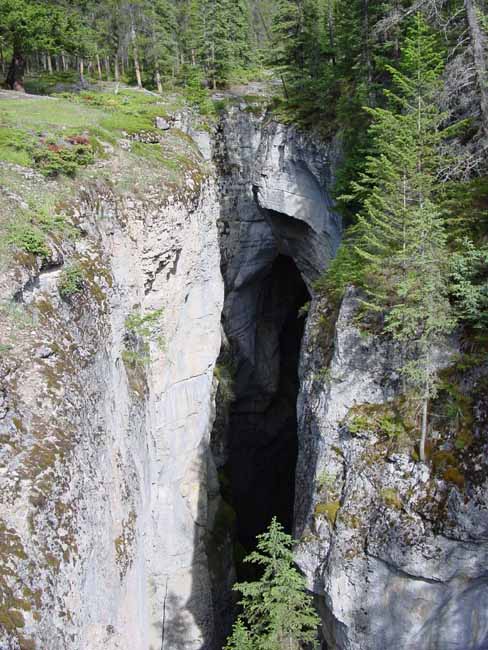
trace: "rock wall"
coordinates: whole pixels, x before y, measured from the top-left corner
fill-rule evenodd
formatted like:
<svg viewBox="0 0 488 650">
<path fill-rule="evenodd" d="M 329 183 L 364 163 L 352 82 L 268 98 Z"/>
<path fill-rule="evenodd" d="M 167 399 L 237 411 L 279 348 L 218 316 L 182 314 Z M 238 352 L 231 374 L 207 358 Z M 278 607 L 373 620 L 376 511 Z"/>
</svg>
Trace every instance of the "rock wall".
<svg viewBox="0 0 488 650">
<path fill-rule="evenodd" d="M 381 650 L 388 648 L 403 650 L 480 650 L 488 647 L 488 579 L 486 573 L 488 547 L 487 415 L 483 368 L 476 368 L 465 379 L 463 388 L 473 399 L 473 420 L 470 425 L 470 441 L 465 449 L 452 438 L 438 442 L 429 467 L 413 458 L 412 441 L 403 441 L 399 432 L 389 434 L 352 417 L 360 404 L 364 413 L 385 414 L 384 405 L 392 402 L 398 392 L 397 351 L 374 336 L 359 331 L 354 321 L 358 304 L 356 295 L 348 293 L 336 317 L 323 301 L 315 301 L 307 326 L 301 364 L 301 393 L 298 406 L 300 446 L 296 486 L 295 532 L 300 542 L 297 558 L 319 603 L 325 647 L 335 650 Z M 454 362 L 454 347 L 441 355 L 440 362 L 446 367 Z"/>
<path fill-rule="evenodd" d="M 50 259 L 19 258 L 1 278 L 2 340 L 7 342 L 0 357 L 1 405 L 0 578 L 3 601 L 0 607 L 0 645 L 1 649 L 97 650 L 215 648 L 211 585 L 206 548 L 219 500 L 215 469 L 208 449 L 215 388 L 213 369 L 220 347 L 220 320 L 223 296 L 216 223 L 219 210 L 213 172 L 202 179 L 189 175 L 182 190 L 148 186 L 142 198 L 133 193 L 118 195 L 101 182 L 82 186 L 72 211 L 81 234 L 72 245 L 50 242 Z M 83 293 L 61 298 L 59 291 L 64 261 L 76 256 L 83 270 Z M 32 190 L 46 180 L 26 172 Z"/>
<path fill-rule="evenodd" d="M 222 269 L 226 290 L 223 319 L 226 334 L 237 349 L 242 362 L 257 368 L 260 362 L 256 354 L 256 314 L 260 285 L 270 273 L 273 262 L 281 254 L 292 258 L 309 287 L 325 267 L 337 248 L 341 235 L 341 222 L 331 208 L 330 190 L 339 156 L 339 145 L 318 142 L 313 136 L 305 136 L 291 126 L 287 127 L 268 120 L 266 115 L 257 115 L 243 104 L 230 109 L 222 121 L 216 137 L 215 158 L 218 169 L 220 204 L 219 230 L 222 255 Z"/>
<path fill-rule="evenodd" d="M 237 512 L 238 540 L 246 549 L 252 548 L 255 536 L 266 528 L 272 516 L 276 514 L 287 528 L 291 527 L 296 457 L 296 410 L 298 357 L 304 317 L 299 311 L 309 299 L 311 285 L 325 267 L 337 248 L 341 231 L 340 221 L 332 209 L 330 190 L 338 157 L 337 143 L 327 144 L 302 134 L 293 127 L 281 125 L 253 111 L 243 102 L 230 108 L 222 119 L 216 141 L 215 156 L 218 169 L 221 210 L 219 225 L 223 275 L 226 289 L 223 316 L 226 344 L 223 357 L 231 366 L 234 396 L 223 432 L 220 420 L 213 434 L 219 446 L 220 465 L 225 467 L 230 479 L 233 505 Z"/>
</svg>

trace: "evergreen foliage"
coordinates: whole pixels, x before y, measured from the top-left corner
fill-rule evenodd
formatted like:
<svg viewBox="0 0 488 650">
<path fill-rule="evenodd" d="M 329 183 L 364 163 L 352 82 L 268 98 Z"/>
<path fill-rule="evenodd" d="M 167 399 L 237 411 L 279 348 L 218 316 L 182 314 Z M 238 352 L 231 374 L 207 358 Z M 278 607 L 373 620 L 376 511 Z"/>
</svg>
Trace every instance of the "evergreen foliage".
<svg viewBox="0 0 488 650">
<path fill-rule="evenodd" d="M 258 565 L 263 571 L 262 579 L 254 582 L 237 583 L 233 588 L 243 594 L 240 603 L 243 615 L 237 620 L 225 650 L 280 650 L 284 649 L 296 650 L 304 644 L 311 648 L 316 646 L 317 630 L 319 619 L 313 607 L 311 596 L 307 593 L 305 580 L 294 566 L 292 547 L 293 538 L 285 532 L 277 520 L 273 518 L 268 530 L 257 538 L 257 550 L 250 554 L 244 561 Z"/>
<path fill-rule="evenodd" d="M 334 268 L 335 275 L 342 274 L 342 284 L 353 282 L 360 286 L 365 294 L 362 302 L 365 312 L 381 315 L 384 331 L 400 344 L 404 352 L 402 371 L 407 386 L 422 405 L 422 435 L 420 451 L 423 460 L 427 422 L 428 403 L 436 394 L 436 377 L 435 354 L 454 326 L 455 320 L 449 301 L 447 234 L 439 207 L 436 181 L 441 165 L 439 146 L 445 136 L 442 126 L 445 116 L 435 104 L 443 62 L 436 35 L 432 33 L 418 12 L 405 40 L 400 63 L 397 67 L 387 66 L 393 81 L 392 89 L 387 91 L 388 104 L 386 108 L 368 108 L 372 123 L 369 129 L 373 150 L 366 160 L 365 169 L 353 187 L 363 206 L 347 252 L 342 250 Z"/>
</svg>

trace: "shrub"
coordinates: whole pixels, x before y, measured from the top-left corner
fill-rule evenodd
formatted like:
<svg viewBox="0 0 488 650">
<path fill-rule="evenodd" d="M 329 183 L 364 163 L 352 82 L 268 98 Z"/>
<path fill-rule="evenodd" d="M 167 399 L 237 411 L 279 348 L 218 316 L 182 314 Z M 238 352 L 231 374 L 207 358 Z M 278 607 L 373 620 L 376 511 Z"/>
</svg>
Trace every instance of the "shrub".
<svg viewBox="0 0 488 650">
<path fill-rule="evenodd" d="M 31 254 L 45 258 L 49 258 L 50 251 L 46 243 L 45 236 L 39 228 L 30 222 L 25 220 L 10 222 L 8 229 L 8 235 L 7 242 L 9 246 L 12 246 Z"/>
<path fill-rule="evenodd" d="M 94 154 L 91 146 L 86 144 L 62 145 L 50 143 L 45 146 L 40 146 L 35 149 L 33 156 L 34 161 L 41 173 L 48 177 L 55 177 L 61 174 L 69 176 L 74 176 L 79 166 L 85 166 L 94 162 Z"/>
<path fill-rule="evenodd" d="M 386 404 L 362 404 L 352 408 L 349 416 L 347 420 L 347 426 L 350 433 L 355 434 L 362 432 L 372 431 L 389 439 L 397 439 L 409 433 L 409 427 L 401 413 L 394 408 L 394 405 Z"/>
<path fill-rule="evenodd" d="M 62 298 L 69 298 L 82 290 L 83 286 L 83 271 L 79 264 L 72 264 L 72 265 L 64 269 L 61 275 L 58 287 L 59 292 Z"/>
<path fill-rule="evenodd" d="M 150 342 L 155 341 L 161 349 L 164 347 L 164 341 L 160 329 L 160 322 L 163 311 L 162 309 L 150 311 L 144 315 L 134 312 L 128 315 L 125 321 L 126 333 L 127 331 L 126 339 L 128 346 L 122 353 L 122 358 L 124 362 L 133 367 L 144 364 L 149 360 Z"/>
<path fill-rule="evenodd" d="M 443 480 L 453 483 L 459 487 L 459 488 L 463 488 L 465 484 L 465 479 L 464 475 L 460 472 L 458 468 L 454 467 L 448 467 L 443 474 Z"/>
<path fill-rule="evenodd" d="M 392 507 L 399 510 L 402 508 L 402 502 L 396 490 L 392 488 L 385 488 L 381 490 L 380 495 L 384 502 L 388 507 Z"/>
<path fill-rule="evenodd" d="M 223 363 L 218 363 L 214 369 L 214 377 L 218 380 L 219 386 L 219 394 L 225 405 L 229 404 L 235 400 L 233 372 L 233 368 L 229 364 Z"/>
<path fill-rule="evenodd" d="M 325 488 L 330 489 L 334 488 L 336 481 L 336 476 L 330 473 L 326 470 L 323 470 L 316 479 L 316 483 L 317 489 L 321 490 Z"/>
</svg>

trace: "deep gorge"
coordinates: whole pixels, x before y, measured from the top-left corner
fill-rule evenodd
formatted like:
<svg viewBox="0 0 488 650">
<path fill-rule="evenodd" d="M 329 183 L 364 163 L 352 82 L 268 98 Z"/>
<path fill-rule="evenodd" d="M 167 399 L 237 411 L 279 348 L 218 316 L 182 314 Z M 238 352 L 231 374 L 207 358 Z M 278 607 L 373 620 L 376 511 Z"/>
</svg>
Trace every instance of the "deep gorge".
<svg viewBox="0 0 488 650">
<path fill-rule="evenodd" d="M 265 276 L 257 278 L 255 288 L 257 306 L 253 346 L 255 351 L 253 357 L 243 355 L 238 364 L 235 377 L 235 400 L 232 404 L 229 421 L 229 463 L 233 500 L 236 509 L 239 541 L 246 549 L 252 548 L 256 536 L 265 530 L 274 515 L 291 533 L 293 521 L 295 470 L 298 450 L 296 407 L 299 388 L 298 366 L 304 318 L 298 314 L 309 298 L 308 290 L 290 257 L 278 256 Z"/>
<path fill-rule="evenodd" d="M 110 159 L 81 184 L 72 208 L 82 236 L 73 242 L 52 241 L 49 261 L 14 262 L 1 279 L 1 300 L 15 296 L 37 325 L 17 333 L 11 352 L 0 357 L 0 422 L 7 443 L 2 446 L 0 556 L 10 595 L 0 608 L 0 650 L 71 650 L 221 650 L 233 616 L 237 548 L 248 550 L 274 514 L 297 539 L 296 560 L 317 603 L 322 622 L 321 643 L 328 650 L 446 650 L 483 650 L 487 647 L 486 602 L 487 526 L 483 478 L 464 493 L 367 428 L 354 432 L 347 419 L 358 405 L 381 409 L 395 395 L 394 348 L 357 328 L 358 297 L 352 290 L 333 308 L 314 286 L 336 251 L 343 231 L 330 193 L 342 152 L 339 138 L 326 140 L 272 120 L 264 108 L 250 110 L 244 99 L 235 97 L 222 113 L 212 133 L 198 128 L 190 111 L 173 116 L 167 136 L 191 143 L 194 165 L 179 182 L 155 175 L 147 183 L 119 191 L 101 175 L 108 170 L 115 180 L 128 155 L 122 147 L 116 165 Z M 83 294 L 64 301 L 58 291 L 64 262 L 74 257 L 87 269 Z M 128 315 L 161 313 L 161 335 L 144 340 L 128 330 Z M 486 397 L 480 389 L 473 424 L 479 451 L 476 463 L 485 468 Z M 40 191 L 44 179 L 26 172 L 21 181 L 30 192 Z M 128 346 L 135 339 L 150 358 L 131 363 Z"/>
</svg>

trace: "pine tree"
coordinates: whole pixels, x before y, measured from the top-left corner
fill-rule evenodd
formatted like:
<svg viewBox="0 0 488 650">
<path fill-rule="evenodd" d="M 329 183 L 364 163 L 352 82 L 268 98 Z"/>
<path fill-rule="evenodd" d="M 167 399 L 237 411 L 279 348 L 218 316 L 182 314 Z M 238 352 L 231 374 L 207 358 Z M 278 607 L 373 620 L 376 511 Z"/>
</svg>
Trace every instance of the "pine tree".
<svg viewBox="0 0 488 650">
<path fill-rule="evenodd" d="M 263 571 L 263 576 L 259 581 L 238 583 L 233 587 L 243 595 L 240 602 L 243 612 L 242 616 L 236 624 L 225 650 L 283 650 L 295 650 L 303 644 L 311 644 L 307 647 L 316 647 L 316 635 L 319 619 L 313 607 L 311 596 L 307 594 L 305 580 L 294 566 L 292 549 L 293 545 L 293 538 L 284 532 L 283 528 L 274 517 L 268 529 L 264 534 L 258 536 L 257 550 L 249 555 L 244 561 L 259 565 Z"/>
<path fill-rule="evenodd" d="M 288 89 L 293 87 L 297 77 L 299 68 L 299 49 L 300 47 L 299 40 L 301 21 L 301 9 L 298 2 L 294 0 L 279 0 L 273 19 L 271 30 L 271 40 L 268 61 L 280 75 L 283 81 L 285 93 L 288 96 Z"/>
<path fill-rule="evenodd" d="M 248 0 L 235 0 L 233 10 L 233 15 L 230 24 L 230 32 L 229 36 L 232 47 L 232 65 L 233 69 L 245 69 L 250 67 L 253 59 L 250 47 L 251 39 L 251 14 Z"/>
<path fill-rule="evenodd" d="M 354 189 L 364 205 L 355 234 L 352 257 L 356 259 L 354 280 L 358 280 L 357 261 L 361 264 L 361 284 L 365 294 L 363 305 L 366 311 L 383 315 L 384 329 L 402 346 L 404 359 L 401 370 L 407 386 L 422 406 L 420 456 L 423 461 L 428 421 L 428 405 L 436 391 L 436 376 L 433 355 L 436 348 L 453 328 L 454 321 L 448 299 L 447 239 L 443 222 L 436 200 L 436 179 L 441 163 L 439 146 L 444 136 L 441 126 L 445 117 L 435 105 L 443 59 L 436 38 L 430 31 L 421 15 L 417 14 L 405 42 L 400 67 L 387 66 L 393 81 L 393 90 L 387 92 L 390 105 L 386 108 L 368 108 L 374 122 L 369 129 L 374 149 L 366 162 L 365 170 Z M 350 260 L 351 256 L 342 254 L 342 258 Z"/>
<path fill-rule="evenodd" d="M 153 0 L 147 7 L 145 14 L 145 30 L 147 34 L 147 56 L 153 72 L 158 92 L 162 93 L 162 77 L 167 78 L 174 74 L 176 62 L 176 18 L 174 4 L 168 0 Z"/>
<path fill-rule="evenodd" d="M 239 618 L 233 626 L 232 633 L 229 639 L 225 650 L 255 650 L 249 632 L 241 618 Z"/>
</svg>

